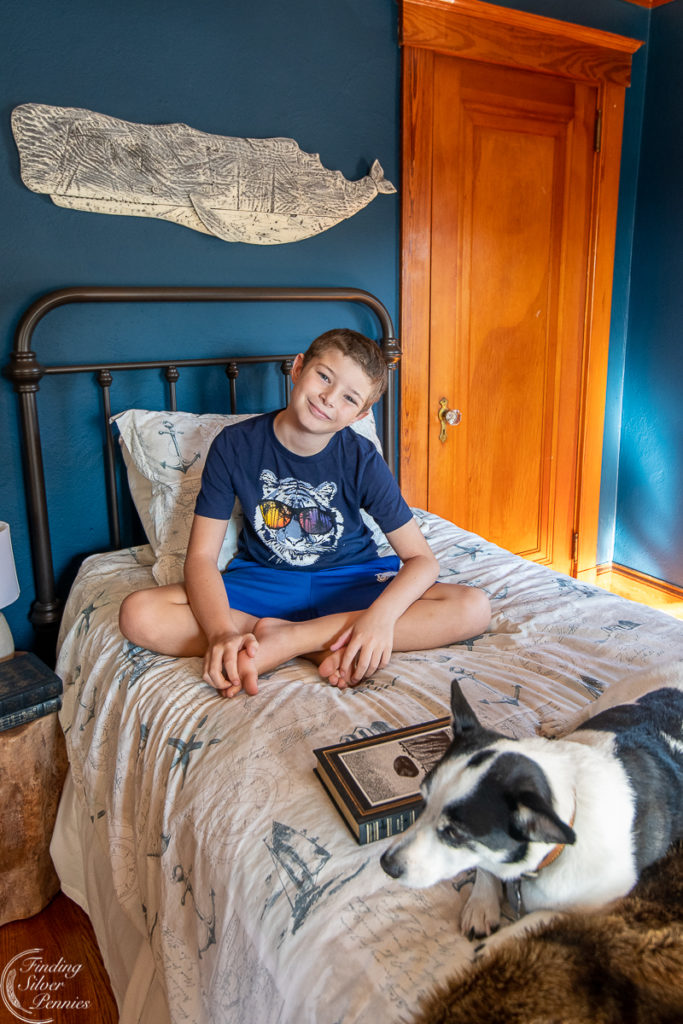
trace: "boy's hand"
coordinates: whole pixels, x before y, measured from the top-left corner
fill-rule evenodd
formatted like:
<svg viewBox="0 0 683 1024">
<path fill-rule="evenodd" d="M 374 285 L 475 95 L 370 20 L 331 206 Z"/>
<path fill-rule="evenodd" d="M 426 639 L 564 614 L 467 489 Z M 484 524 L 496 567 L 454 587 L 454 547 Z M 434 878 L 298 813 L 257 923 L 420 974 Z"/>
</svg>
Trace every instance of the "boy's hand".
<svg viewBox="0 0 683 1024">
<path fill-rule="evenodd" d="M 222 696 L 233 697 L 243 688 L 248 695 L 255 695 L 258 691 L 258 676 L 255 665 L 248 665 L 255 658 L 258 647 L 258 641 L 253 633 L 240 634 L 232 633 L 210 640 L 203 664 L 203 679 L 218 690 Z M 245 655 L 248 660 L 245 666 Z"/>
<path fill-rule="evenodd" d="M 357 619 L 354 624 L 344 631 L 330 647 L 331 652 L 344 650 L 338 670 L 338 687 L 343 688 L 356 685 L 388 664 L 393 651 L 394 629 L 394 620 L 376 614 L 371 608 Z"/>
<path fill-rule="evenodd" d="M 330 647 L 331 652 L 342 652 L 338 669 L 326 678 L 340 687 L 355 685 L 385 666 L 389 662 L 393 649 L 396 623 L 407 610 L 426 593 L 438 578 L 439 565 L 414 518 L 401 527 L 387 534 L 387 538 L 402 564 L 399 570 L 382 593 L 366 611 L 362 612 L 351 626 L 345 630 Z"/>
</svg>

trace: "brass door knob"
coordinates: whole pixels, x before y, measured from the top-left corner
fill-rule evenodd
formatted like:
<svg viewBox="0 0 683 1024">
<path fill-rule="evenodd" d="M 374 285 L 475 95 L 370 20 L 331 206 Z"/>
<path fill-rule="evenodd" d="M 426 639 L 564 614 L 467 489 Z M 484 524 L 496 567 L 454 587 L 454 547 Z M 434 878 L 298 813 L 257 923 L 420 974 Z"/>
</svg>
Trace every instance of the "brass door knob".
<svg viewBox="0 0 683 1024">
<path fill-rule="evenodd" d="M 462 416 L 461 411 L 457 409 L 448 409 L 448 398 L 441 398 L 439 405 L 438 417 L 441 424 L 439 439 L 441 443 L 445 443 L 447 439 L 447 435 L 446 426 L 456 426 L 461 422 Z"/>
</svg>

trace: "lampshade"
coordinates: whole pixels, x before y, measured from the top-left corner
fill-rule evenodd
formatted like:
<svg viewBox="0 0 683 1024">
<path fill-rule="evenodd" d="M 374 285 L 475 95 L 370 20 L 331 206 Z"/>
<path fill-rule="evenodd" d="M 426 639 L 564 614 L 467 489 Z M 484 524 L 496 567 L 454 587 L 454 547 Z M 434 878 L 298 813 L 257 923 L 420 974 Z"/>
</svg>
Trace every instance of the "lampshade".
<svg viewBox="0 0 683 1024">
<path fill-rule="evenodd" d="M 18 598 L 20 592 L 13 555 L 9 524 L 0 521 L 0 609 L 12 603 Z"/>
</svg>

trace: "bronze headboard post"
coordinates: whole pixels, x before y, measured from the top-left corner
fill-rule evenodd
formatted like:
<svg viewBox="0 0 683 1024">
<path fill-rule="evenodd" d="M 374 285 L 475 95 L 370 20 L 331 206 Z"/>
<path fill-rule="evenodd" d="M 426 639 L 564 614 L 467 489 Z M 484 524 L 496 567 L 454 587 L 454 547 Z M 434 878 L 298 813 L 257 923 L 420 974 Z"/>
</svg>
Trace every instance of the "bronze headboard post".
<svg viewBox="0 0 683 1024">
<path fill-rule="evenodd" d="M 42 452 L 37 409 L 37 395 L 42 377 L 52 373 L 93 371 L 101 384 L 106 410 L 112 370 L 156 365 L 165 368 L 173 402 L 177 364 L 215 364 L 219 360 L 166 360 L 152 364 L 107 362 L 98 364 L 62 367 L 42 366 L 30 346 L 35 326 L 53 309 L 70 303 L 211 302 L 314 302 L 326 301 L 360 303 L 368 307 L 378 320 L 381 332 L 381 349 L 390 371 L 396 371 L 401 355 L 390 315 L 380 300 L 367 291 L 350 288 L 207 287 L 98 287 L 84 286 L 57 290 L 40 297 L 24 313 L 17 328 L 11 360 L 1 371 L 11 381 L 18 396 L 28 518 L 36 596 L 29 616 L 39 637 L 47 633 L 54 637 L 61 614 L 61 602 L 56 593 Z M 390 372 L 388 389 L 384 401 L 383 425 L 385 458 L 392 470 L 396 467 L 396 446 L 397 384 L 395 372 Z M 110 501 L 116 502 L 112 468 L 113 454 L 111 440 L 108 435 L 108 468 Z M 226 369 L 233 398 L 237 362 L 230 362 Z M 285 377 L 292 365 L 284 356 L 281 369 Z M 254 363 L 264 358 L 252 357 L 241 361 Z M 114 525 L 113 538 L 118 537 L 118 525 Z"/>
</svg>

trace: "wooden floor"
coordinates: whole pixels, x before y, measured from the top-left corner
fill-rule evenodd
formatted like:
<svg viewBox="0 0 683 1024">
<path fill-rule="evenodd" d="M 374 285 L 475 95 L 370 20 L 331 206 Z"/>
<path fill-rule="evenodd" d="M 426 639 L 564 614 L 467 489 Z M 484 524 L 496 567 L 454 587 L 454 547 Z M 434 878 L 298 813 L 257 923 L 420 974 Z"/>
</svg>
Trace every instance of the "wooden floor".
<svg viewBox="0 0 683 1024">
<path fill-rule="evenodd" d="M 627 599 L 639 602 L 683 620 L 683 590 L 679 587 L 664 583 L 622 566 L 599 567 L 596 581 L 599 586 Z"/>
<path fill-rule="evenodd" d="M 81 966 L 68 981 L 63 970 L 48 970 L 24 976 L 37 980 L 46 977 L 49 984 L 64 982 L 59 989 L 49 993 L 49 997 L 73 1004 L 68 1007 L 45 1007 L 38 1012 L 35 1008 L 19 1017 L 10 1012 L 5 1001 L 5 992 L 0 993 L 0 1024 L 16 1024 L 17 1019 L 51 1020 L 56 1024 L 118 1024 L 118 1012 L 90 922 L 86 914 L 61 892 L 41 913 L 31 918 L 0 926 L 0 974 L 10 961 L 25 951 L 40 950 L 39 956 L 48 968 L 61 965 Z M 28 1010 L 34 997 L 22 989 L 22 976 L 19 972 L 14 988 L 24 1012 Z"/>
</svg>

